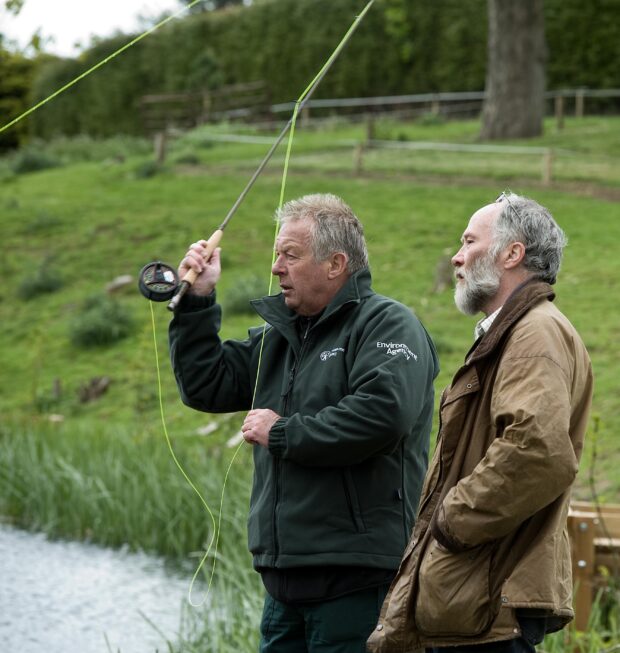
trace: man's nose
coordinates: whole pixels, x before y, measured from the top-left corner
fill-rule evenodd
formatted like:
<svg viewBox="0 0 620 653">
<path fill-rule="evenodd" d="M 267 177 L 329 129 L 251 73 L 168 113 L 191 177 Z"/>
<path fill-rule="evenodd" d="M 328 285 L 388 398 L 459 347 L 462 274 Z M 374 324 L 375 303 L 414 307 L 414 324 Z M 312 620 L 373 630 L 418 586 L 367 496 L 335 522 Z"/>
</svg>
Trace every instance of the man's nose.
<svg viewBox="0 0 620 653">
<path fill-rule="evenodd" d="M 278 256 L 275 260 L 272 266 L 271 270 L 273 275 L 279 275 L 283 273 L 282 257 Z"/>
<path fill-rule="evenodd" d="M 451 262 L 454 267 L 459 267 L 463 265 L 463 259 L 462 248 L 457 251 L 457 253 L 451 258 Z"/>
</svg>

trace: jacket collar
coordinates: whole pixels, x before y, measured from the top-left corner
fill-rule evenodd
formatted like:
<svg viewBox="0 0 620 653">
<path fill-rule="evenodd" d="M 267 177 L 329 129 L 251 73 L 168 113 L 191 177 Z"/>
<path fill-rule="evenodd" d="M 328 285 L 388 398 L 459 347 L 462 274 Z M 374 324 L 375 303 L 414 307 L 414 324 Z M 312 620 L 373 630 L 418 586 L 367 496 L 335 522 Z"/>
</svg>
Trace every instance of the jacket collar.
<svg viewBox="0 0 620 653">
<path fill-rule="evenodd" d="M 361 299 L 374 294 L 371 288 L 371 274 L 369 268 L 364 268 L 351 276 L 327 306 L 315 324 L 323 323 L 337 313 L 345 306 L 352 303 L 359 303 Z M 294 328 L 298 315 L 286 306 L 283 294 L 277 294 L 250 301 L 258 315 L 269 324 L 283 331 L 287 331 Z"/>
<path fill-rule="evenodd" d="M 470 364 L 483 358 L 493 352 L 518 320 L 533 307 L 544 300 L 553 301 L 555 297 L 553 289 L 548 283 L 535 279 L 529 279 L 514 290 L 505 303 L 486 334 L 476 343 L 467 356 L 466 363 Z"/>
</svg>

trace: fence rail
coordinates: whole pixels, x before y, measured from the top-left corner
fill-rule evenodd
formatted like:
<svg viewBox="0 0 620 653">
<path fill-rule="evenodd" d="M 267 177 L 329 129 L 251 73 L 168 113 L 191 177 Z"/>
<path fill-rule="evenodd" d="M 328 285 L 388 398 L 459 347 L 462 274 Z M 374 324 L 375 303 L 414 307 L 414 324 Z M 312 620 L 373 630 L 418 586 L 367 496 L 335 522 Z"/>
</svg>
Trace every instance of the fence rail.
<svg viewBox="0 0 620 653">
<path fill-rule="evenodd" d="M 292 113 L 296 102 L 270 104 L 268 87 L 262 80 L 250 83 L 231 85 L 206 93 L 164 94 L 145 96 L 141 99 L 145 128 L 152 132 L 170 125 L 185 126 L 225 119 L 251 121 L 272 117 L 282 113 Z M 428 112 L 434 114 L 466 113 L 470 115 L 479 113 L 486 95 L 484 91 L 469 91 L 465 92 L 444 92 L 389 96 L 322 99 L 309 99 L 303 110 L 304 118 L 308 119 L 312 111 L 341 111 L 376 114 L 382 112 L 394 114 L 405 111 L 412 113 Z M 556 118 L 560 127 L 564 118 L 566 101 L 574 101 L 574 116 L 584 116 L 586 99 L 620 99 L 620 89 L 598 89 L 578 88 L 546 91 L 546 100 L 553 101 Z"/>
<path fill-rule="evenodd" d="M 454 102 L 482 102 L 486 96 L 485 91 L 469 91 L 467 92 L 444 92 L 391 96 L 345 98 L 327 99 L 310 99 L 306 105 L 306 109 L 322 109 L 369 108 L 409 105 L 430 105 L 436 108 Z M 598 89 L 579 88 L 575 89 L 564 89 L 550 90 L 545 93 L 545 99 L 554 100 L 559 97 L 564 98 L 575 98 L 576 104 L 587 98 L 607 99 L 620 97 L 620 89 Z M 270 105 L 272 113 L 291 112 L 294 108 L 295 102 L 289 102 Z"/>
</svg>

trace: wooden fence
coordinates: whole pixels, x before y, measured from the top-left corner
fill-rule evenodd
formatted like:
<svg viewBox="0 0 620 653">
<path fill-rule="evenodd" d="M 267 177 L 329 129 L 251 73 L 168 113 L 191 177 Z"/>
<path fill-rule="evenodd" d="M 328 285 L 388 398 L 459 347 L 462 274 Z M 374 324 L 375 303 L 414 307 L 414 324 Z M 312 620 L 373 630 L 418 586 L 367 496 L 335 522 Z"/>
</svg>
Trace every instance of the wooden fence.
<svg viewBox="0 0 620 653">
<path fill-rule="evenodd" d="M 262 80 L 240 84 L 228 85 L 215 90 L 196 93 L 161 94 L 143 96 L 141 100 L 145 129 L 152 134 L 172 124 L 182 128 L 209 121 L 242 119 L 248 121 L 272 120 L 279 113 L 291 114 L 294 109 L 295 102 L 271 104 L 268 85 Z M 376 97 L 321 99 L 310 99 L 303 108 L 304 119 L 308 120 L 313 110 L 334 113 L 373 115 L 385 113 L 395 115 L 406 113 L 410 116 L 427 113 L 438 115 L 479 115 L 485 96 L 483 91 L 469 92 L 448 92 Z M 587 100 L 608 100 L 620 103 L 620 89 L 590 89 L 580 88 L 548 91 L 545 97 L 553 106 L 557 123 L 560 128 L 570 108 L 576 117 L 585 116 Z"/>
<path fill-rule="evenodd" d="M 413 116 L 421 114 L 444 115 L 448 116 L 463 115 L 476 116 L 480 113 L 485 96 L 485 91 L 473 91 L 469 92 L 443 92 L 393 96 L 325 99 L 310 99 L 304 109 L 306 120 L 313 111 L 347 112 L 348 113 L 404 115 Z M 578 88 L 550 90 L 545 93 L 545 98 L 552 108 L 559 128 L 563 125 L 564 117 L 570 110 L 575 117 L 584 117 L 588 102 L 606 100 L 620 104 L 620 89 L 598 89 Z M 294 107 L 293 101 L 272 105 L 271 109 L 273 113 L 291 113 Z"/>
<path fill-rule="evenodd" d="M 571 505 L 568 520 L 568 527 L 572 550 L 573 579 L 575 588 L 574 606 L 575 610 L 575 623 L 578 630 L 586 630 L 593 603 L 598 593 L 620 581 L 620 504 L 603 505 L 598 508 L 591 503 L 574 501 Z"/>
<path fill-rule="evenodd" d="M 203 123 L 226 119 L 247 119 L 260 120 L 270 113 L 269 93 L 266 84 L 261 81 L 224 86 L 216 90 L 199 93 L 183 93 L 143 95 L 140 102 L 144 130 L 149 134 L 152 134 L 172 129 L 187 129 Z"/>
</svg>

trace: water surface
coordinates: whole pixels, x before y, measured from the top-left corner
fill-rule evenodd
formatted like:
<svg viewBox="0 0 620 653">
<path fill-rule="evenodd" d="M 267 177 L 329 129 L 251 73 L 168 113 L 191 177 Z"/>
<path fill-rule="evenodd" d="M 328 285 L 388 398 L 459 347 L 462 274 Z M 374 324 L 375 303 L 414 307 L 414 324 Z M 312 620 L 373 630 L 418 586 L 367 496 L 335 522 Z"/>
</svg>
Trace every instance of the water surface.
<svg viewBox="0 0 620 653">
<path fill-rule="evenodd" d="M 43 536 L 0 525 L 0 653 L 111 653 L 150 653 L 168 651 L 166 640 L 175 641 L 181 619 L 181 610 L 187 603 L 187 592 L 191 578 L 170 572 L 161 560 L 146 555 L 111 550 L 92 545 L 73 542 L 50 542 Z"/>
</svg>

